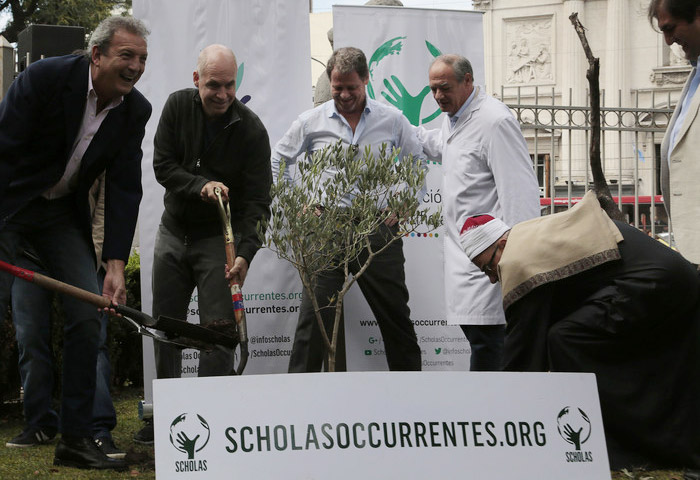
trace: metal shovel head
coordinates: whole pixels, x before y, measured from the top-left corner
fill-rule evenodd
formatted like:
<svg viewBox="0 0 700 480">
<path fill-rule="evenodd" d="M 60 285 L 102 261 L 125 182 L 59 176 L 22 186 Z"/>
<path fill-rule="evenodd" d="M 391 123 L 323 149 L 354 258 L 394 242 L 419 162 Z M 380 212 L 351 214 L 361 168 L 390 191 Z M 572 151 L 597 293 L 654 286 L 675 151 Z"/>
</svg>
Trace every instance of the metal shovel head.
<svg viewBox="0 0 700 480">
<path fill-rule="evenodd" d="M 173 337 L 185 337 L 200 342 L 223 346 L 234 350 L 238 344 L 237 334 L 231 335 L 199 325 L 193 324 L 180 320 L 165 316 L 160 316 L 153 327 L 160 330 Z M 235 331 L 235 322 L 231 328 Z"/>
</svg>

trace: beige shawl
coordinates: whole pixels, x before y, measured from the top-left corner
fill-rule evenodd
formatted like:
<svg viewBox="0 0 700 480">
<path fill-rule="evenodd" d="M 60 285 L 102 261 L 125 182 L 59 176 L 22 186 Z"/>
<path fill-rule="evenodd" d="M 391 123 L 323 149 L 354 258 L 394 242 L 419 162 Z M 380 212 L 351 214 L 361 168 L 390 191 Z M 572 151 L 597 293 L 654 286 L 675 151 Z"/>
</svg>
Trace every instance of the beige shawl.
<svg viewBox="0 0 700 480">
<path fill-rule="evenodd" d="M 590 190 L 579 203 L 567 211 L 529 220 L 516 225 L 511 230 L 502 256 L 498 265 L 502 286 L 504 310 L 538 286 L 565 278 L 621 257 L 617 245 L 623 238 L 617 227 L 602 209 L 594 193 Z"/>
</svg>

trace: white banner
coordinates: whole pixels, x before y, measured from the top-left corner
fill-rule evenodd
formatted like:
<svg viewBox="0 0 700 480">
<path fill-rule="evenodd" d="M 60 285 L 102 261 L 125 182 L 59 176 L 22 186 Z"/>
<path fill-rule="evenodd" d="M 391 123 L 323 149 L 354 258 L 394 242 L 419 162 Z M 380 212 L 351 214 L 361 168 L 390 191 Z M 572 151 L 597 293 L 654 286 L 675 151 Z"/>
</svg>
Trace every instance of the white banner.
<svg viewBox="0 0 700 480">
<path fill-rule="evenodd" d="M 334 48 L 350 46 L 360 48 L 366 55 L 370 68 L 369 97 L 398 107 L 413 125 L 424 125 L 428 128 L 438 128 L 443 118 L 428 86 L 428 69 L 435 56 L 445 53 L 458 53 L 469 59 L 472 64 L 476 83 L 484 83 L 482 12 L 473 12 L 419 9 L 396 7 L 367 7 L 333 6 Z M 443 278 L 443 228 L 425 236 L 414 235 L 404 239 L 407 284 L 410 294 L 411 314 L 421 346 L 424 370 L 468 370 L 470 351 L 469 345 L 460 329 L 446 323 Z M 379 329 L 359 289 L 355 288 L 349 293 L 346 301 L 348 320 L 346 326 L 348 368 L 354 370 L 382 370 L 386 367 Z M 430 164 L 424 204 L 436 208 L 442 203 L 442 174 L 440 165 Z"/>
<path fill-rule="evenodd" d="M 144 194 L 139 218 L 142 294 L 142 307 L 145 312 L 151 312 L 151 273 L 155 235 L 163 208 L 163 188 L 156 182 L 152 166 L 153 139 L 163 105 L 170 93 L 181 88 L 193 87 L 192 76 L 200 50 L 213 42 L 229 46 L 235 52 L 243 77 L 237 88 L 237 97 L 246 103 L 262 120 L 268 131 L 272 147 L 299 113 L 312 106 L 310 77 L 308 1 L 301 0 L 133 0 L 133 14 L 144 21 L 151 31 L 148 41 L 149 55 L 146 70 L 137 87 L 153 105 L 153 114 L 147 126 L 144 142 L 143 181 Z M 293 333 L 296 322 L 301 286 L 295 271 L 288 263 L 277 259 L 271 252 L 264 250 L 259 252 L 252 264 L 244 291 L 252 353 L 245 373 L 279 372 L 286 371 Z M 150 341 L 144 341 L 144 385 L 147 400 L 151 398 L 151 379 L 155 377 L 152 345 Z M 197 364 L 195 351 L 183 351 L 183 364 L 184 375 L 195 375 Z M 196 291 L 192 299 L 190 320 L 198 321 Z"/>
<path fill-rule="evenodd" d="M 410 480 L 475 478 L 480 480 L 611 479 L 594 374 L 552 373 L 410 372 L 333 373 L 329 374 L 297 374 L 164 380 L 154 381 L 156 478 L 161 479 L 349 480 L 364 479 L 394 479 Z"/>
<path fill-rule="evenodd" d="M 144 142 L 143 180 L 144 194 L 139 220 L 143 311 L 151 312 L 151 273 L 155 235 L 162 211 L 163 188 L 155 181 L 152 167 L 153 139 L 162 107 L 170 92 L 192 86 L 192 74 L 199 51 L 210 43 L 224 43 L 232 48 L 244 73 L 236 94 L 265 122 L 273 147 L 298 114 L 311 107 L 308 11 L 306 0 L 134 0 L 134 15 L 144 20 L 151 30 L 147 67 L 138 87 L 153 104 L 153 115 L 148 125 Z M 480 14 L 411 9 L 373 8 L 369 17 L 365 8 L 337 7 L 338 16 L 335 20 L 336 46 L 355 44 L 372 57 L 373 91 L 376 98 L 383 99 L 385 78 L 401 91 L 392 74 L 413 95 L 420 92 L 422 99 L 419 114 L 415 113 L 417 100 L 412 101 L 411 118 L 426 122 L 438 113 L 435 102 L 427 91 L 427 69 L 435 49 L 466 54 L 473 62 L 476 78 L 480 78 L 483 68 Z M 286 372 L 300 301 L 302 288 L 295 269 L 264 248 L 254 259 L 244 290 L 250 341 L 250 357 L 245 374 Z M 421 343 L 424 370 L 468 370 L 469 346 L 459 328 L 446 326 L 442 285 L 442 253 L 441 230 L 425 236 L 405 237 L 406 271 L 412 317 Z M 374 318 L 358 288 L 353 288 L 346 301 L 346 331 L 349 370 L 383 370 L 387 368 L 382 339 Z M 151 381 L 155 376 L 151 341 L 144 341 L 145 398 L 152 399 Z M 439 166 L 431 166 L 426 203 L 437 207 L 441 202 Z M 197 366 L 196 351 L 186 350 L 183 354 L 183 376 L 196 376 Z M 198 322 L 197 295 L 194 291 L 188 320 Z M 397 51 L 396 41 L 385 47 L 393 53 L 383 56 L 379 47 L 397 37 L 406 37 Z"/>
</svg>

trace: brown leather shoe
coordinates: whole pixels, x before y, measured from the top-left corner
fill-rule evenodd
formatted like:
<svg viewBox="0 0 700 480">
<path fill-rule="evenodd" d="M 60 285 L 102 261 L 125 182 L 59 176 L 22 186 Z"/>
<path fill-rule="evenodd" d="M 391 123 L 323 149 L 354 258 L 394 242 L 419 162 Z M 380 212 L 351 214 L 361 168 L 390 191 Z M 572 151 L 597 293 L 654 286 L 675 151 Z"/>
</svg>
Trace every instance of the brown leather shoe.
<svg viewBox="0 0 700 480">
<path fill-rule="evenodd" d="M 70 437 L 62 436 L 57 445 L 55 450 L 54 465 L 59 466 L 66 466 L 85 469 L 103 469 L 126 470 L 128 465 L 124 460 L 109 458 L 98 448 L 90 437 Z"/>
</svg>

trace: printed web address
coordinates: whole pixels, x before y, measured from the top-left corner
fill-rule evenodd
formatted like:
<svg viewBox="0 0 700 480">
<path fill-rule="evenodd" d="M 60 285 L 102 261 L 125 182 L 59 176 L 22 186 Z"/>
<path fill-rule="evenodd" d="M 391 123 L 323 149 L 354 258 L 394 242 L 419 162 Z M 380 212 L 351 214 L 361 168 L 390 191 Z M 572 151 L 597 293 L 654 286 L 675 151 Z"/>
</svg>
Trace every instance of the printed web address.
<svg viewBox="0 0 700 480">
<path fill-rule="evenodd" d="M 411 320 L 414 326 L 447 326 L 448 324 L 445 319 L 424 319 L 420 320 Z M 360 326 L 367 327 L 377 327 L 378 325 L 376 320 L 360 320 L 359 322 Z"/>
</svg>

